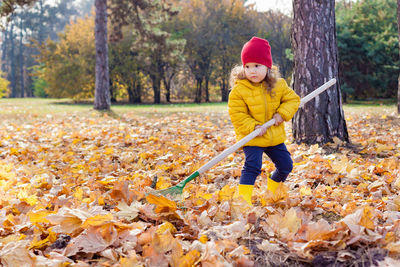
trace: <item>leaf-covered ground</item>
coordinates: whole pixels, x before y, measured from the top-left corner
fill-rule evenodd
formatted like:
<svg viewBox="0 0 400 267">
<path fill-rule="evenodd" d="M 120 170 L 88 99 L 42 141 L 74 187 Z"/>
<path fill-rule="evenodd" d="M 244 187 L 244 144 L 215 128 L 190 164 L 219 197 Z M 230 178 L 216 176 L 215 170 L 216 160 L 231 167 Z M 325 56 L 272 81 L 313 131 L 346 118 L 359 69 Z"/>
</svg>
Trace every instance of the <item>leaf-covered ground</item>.
<svg viewBox="0 0 400 267">
<path fill-rule="evenodd" d="M 18 112 L 11 116 L 1 115 L 0 126 L 0 261 L 3 266 L 176 266 L 368 266 L 372 265 L 389 266 L 399 265 L 400 236 L 400 119 L 393 109 L 379 109 L 377 113 L 365 108 L 346 111 L 347 124 L 352 144 L 344 145 L 339 140 L 323 147 L 287 143 L 295 163 L 294 171 L 275 197 L 266 192 L 266 177 L 274 168 L 266 157 L 263 166 L 264 172 L 257 180 L 253 200 L 254 206 L 250 207 L 237 195 L 236 188 L 244 158 L 242 152 L 236 152 L 209 171 L 187 185 L 181 202 L 149 194 L 152 185 L 161 190 L 177 183 L 235 142 L 227 111 L 133 113 L 128 111 L 120 114 L 105 114 L 92 111 L 34 115 Z M 287 127 L 290 136 L 290 123 Z"/>
</svg>

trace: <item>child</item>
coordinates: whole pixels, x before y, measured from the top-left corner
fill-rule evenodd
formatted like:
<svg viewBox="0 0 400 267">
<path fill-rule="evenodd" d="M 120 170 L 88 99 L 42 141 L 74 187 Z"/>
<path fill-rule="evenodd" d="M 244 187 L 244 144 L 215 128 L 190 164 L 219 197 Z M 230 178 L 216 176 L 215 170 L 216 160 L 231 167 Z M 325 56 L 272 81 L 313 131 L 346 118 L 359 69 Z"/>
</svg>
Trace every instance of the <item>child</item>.
<svg viewBox="0 0 400 267">
<path fill-rule="evenodd" d="M 231 119 L 238 141 L 271 119 L 275 118 L 275 124 L 262 132 L 243 147 L 245 155 L 245 163 L 243 167 L 238 188 L 239 194 L 251 205 L 251 197 L 256 178 L 261 172 L 263 153 L 267 154 L 275 165 L 275 170 L 267 181 L 267 189 L 274 193 L 281 182 L 285 181 L 294 166 L 291 157 L 284 143 L 286 136 L 283 121 L 288 121 L 295 115 L 300 103 L 300 98 L 287 84 L 284 79 L 280 78 L 278 68 L 272 65 L 272 59 L 270 46 L 267 40 L 254 37 L 243 46 L 241 54 L 242 66 L 235 67 L 231 73 L 231 83 L 232 89 L 229 95 L 228 108 Z"/>
</svg>

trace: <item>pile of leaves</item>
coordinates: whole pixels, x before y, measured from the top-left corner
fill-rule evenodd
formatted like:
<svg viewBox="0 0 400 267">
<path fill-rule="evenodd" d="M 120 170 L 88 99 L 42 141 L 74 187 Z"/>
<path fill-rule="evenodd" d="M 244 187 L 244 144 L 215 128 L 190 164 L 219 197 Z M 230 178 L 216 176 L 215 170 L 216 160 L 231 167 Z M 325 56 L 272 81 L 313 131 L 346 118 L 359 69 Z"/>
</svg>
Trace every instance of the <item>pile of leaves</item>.
<svg viewBox="0 0 400 267">
<path fill-rule="evenodd" d="M 0 125 L 0 261 L 3 266 L 193 266 L 251 266 L 255 265 L 306 266 L 338 266 L 379 264 L 385 266 L 400 264 L 400 195 L 400 118 L 392 112 L 378 115 L 366 112 L 346 113 L 347 123 L 352 144 L 344 144 L 339 140 L 324 146 L 286 143 L 294 160 L 294 171 L 273 196 L 266 189 L 266 179 L 275 166 L 265 158 L 262 175 L 257 180 L 251 208 L 236 192 L 244 157 L 241 151 L 236 152 L 209 171 L 187 185 L 179 201 L 152 194 L 152 188 L 161 189 L 167 188 L 182 180 L 235 142 L 232 127 L 226 112 L 155 114 L 144 116 L 129 112 L 118 117 L 93 112 L 92 114 L 78 114 L 37 116 L 26 114 L 18 120 L 1 120 Z M 290 139 L 290 125 L 286 124 Z"/>
</svg>

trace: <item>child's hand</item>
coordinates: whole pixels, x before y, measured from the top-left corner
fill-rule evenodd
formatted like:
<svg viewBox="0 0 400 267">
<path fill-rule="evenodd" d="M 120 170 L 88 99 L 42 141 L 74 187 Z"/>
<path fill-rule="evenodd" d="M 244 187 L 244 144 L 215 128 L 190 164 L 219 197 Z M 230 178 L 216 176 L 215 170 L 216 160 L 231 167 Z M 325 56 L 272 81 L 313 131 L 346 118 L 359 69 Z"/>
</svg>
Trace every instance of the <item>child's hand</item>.
<svg viewBox="0 0 400 267">
<path fill-rule="evenodd" d="M 277 126 L 279 125 L 284 121 L 282 117 L 279 113 L 275 113 L 273 116 L 273 119 L 275 119 L 275 124 L 273 125 Z"/>
<path fill-rule="evenodd" d="M 262 128 L 262 129 L 258 136 L 263 136 L 266 132 L 267 129 L 266 128 Z M 256 125 L 255 128 L 255 130 L 262 127 L 261 125 Z"/>
</svg>

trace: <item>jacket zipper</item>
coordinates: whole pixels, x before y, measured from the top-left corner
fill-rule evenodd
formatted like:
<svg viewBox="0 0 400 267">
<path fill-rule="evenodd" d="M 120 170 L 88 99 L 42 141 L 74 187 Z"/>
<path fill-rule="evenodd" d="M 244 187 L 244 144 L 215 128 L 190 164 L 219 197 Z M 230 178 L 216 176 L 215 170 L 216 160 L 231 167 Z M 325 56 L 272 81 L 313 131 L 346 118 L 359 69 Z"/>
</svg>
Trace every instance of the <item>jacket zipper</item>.
<svg viewBox="0 0 400 267">
<path fill-rule="evenodd" d="M 264 103 L 265 111 L 264 118 L 265 116 L 264 120 L 264 123 L 267 122 L 267 100 L 266 91 L 262 83 L 261 84 L 261 88 L 264 98 Z"/>
</svg>

